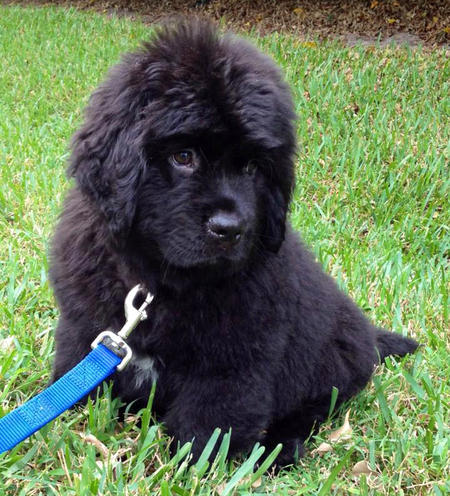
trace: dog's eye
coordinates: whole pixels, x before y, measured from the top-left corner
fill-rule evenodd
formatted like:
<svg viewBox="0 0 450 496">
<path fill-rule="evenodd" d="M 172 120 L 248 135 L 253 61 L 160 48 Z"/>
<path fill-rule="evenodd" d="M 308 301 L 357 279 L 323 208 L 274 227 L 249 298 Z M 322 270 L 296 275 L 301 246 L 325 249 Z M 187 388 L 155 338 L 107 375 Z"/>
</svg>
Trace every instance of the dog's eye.
<svg viewBox="0 0 450 496">
<path fill-rule="evenodd" d="M 177 152 L 170 157 L 170 158 L 172 162 L 175 166 L 183 167 L 187 167 L 188 168 L 193 167 L 194 163 L 194 156 L 192 150 L 186 149 L 188 150 L 182 150 Z"/>
<path fill-rule="evenodd" d="M 256 160 L 249 160 L 245 166 L 244 168 L 244 172 L 249 175 L 254 175 L 257 169 L 257 164 Z"/>
</svg>

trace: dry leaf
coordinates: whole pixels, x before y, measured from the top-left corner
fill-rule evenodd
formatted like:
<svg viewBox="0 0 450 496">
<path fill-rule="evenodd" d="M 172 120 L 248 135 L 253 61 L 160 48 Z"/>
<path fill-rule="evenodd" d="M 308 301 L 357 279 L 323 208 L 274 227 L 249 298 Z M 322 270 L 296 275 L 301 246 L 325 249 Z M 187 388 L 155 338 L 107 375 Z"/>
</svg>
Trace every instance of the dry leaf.
<svg viewBox="0 0 450 496">
<path fill-rule="evenodd" d="M 352 474 L 355 476 L 359 476 L 363 474 L 369 475 L 373 474 L 377 474 L 377 472 L 371 469 L 367 461 L 363 460 L 358 462 L 357 462 L 352 469 Z"/>
<path fill-rule="evenodd" d="M 313 48 L 317 47 L 317 43 L 313 41 L 306 41 L 301 43 L 301 46 L 307 48 Z"/>
<path fill-rule="evenodd" d="M 345 416 L 345 419 L 343 424 L 341 427 L 330 433 L 329 438 L 330 441 L 334 442 L 343 440 L 350 439 L 352 435 L 352 429 L 349 423 L 349 420 L 350 410 L 348 410 Z"/>
<path fill-rule="evenodd" d="M 14 340 L 12 336 L 10 336 L 3 339 L 0 339 L 0 352 L 6 352 L 4 353 L 11 351 L 14 347 Z"/>
<path fill-rule="evenodd" d="M 262 478 L 260 477 L 252 483 L 252 487 L 255 488 L 257 488 L 261 486 L 262 482 Z"/>
<path fill-rule="evenodd" d="M 322 442 L 319 446 L 319 447 L 315 449 L 310 453 L 314 454 L 318 454 L 321 455 L 327 452 L 329 452 L 333 450 L 332 446 L 329 444 L 325 442 Z"/>
<path fill-rule="evenodd" d="M 79 433 L 80 436 L 86 443 L 94 445 L 101 454 L 104 459 L 108 459 L 109 453 L 109 451 L 107 447 L 100 441 L 94 436 L 91 434 L 87 435 L 83 433 Z"/>
<path fill-rule="evenodd" d="M 216 490 L 217 494 L 221 495 L 223 492 L 226 486 L 226 482 L 224 482 L 222 483 L 217 486 L 216 485 Z"/>
</svg>

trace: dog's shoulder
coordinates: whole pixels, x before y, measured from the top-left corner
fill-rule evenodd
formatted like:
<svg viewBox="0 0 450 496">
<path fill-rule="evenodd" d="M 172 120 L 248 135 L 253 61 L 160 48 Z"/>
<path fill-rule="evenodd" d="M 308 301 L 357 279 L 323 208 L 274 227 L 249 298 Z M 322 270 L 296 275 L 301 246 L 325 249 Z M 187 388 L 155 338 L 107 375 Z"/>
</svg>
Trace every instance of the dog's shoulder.
<svg viewBox="0 0 450 496">
<path fill-rule="evenodd" d="M 50 264 L 49 277 L 62 312 L 66 316 L 95 318 L 94 316 L 103 313 L 107 316 L 106 307 L 114 307 L 116 301 L 126 293 L 126 286 L 124 282 L 124 267 L 119 255 L 115 250 L 108 238 L 108 231 L 100 212 L 92 205 L 90 200 L 75 186 L 67 195 L 64 204 L 50 247 Z M 118 304 L 119 309 L 123 306 Z"/>
</svg>

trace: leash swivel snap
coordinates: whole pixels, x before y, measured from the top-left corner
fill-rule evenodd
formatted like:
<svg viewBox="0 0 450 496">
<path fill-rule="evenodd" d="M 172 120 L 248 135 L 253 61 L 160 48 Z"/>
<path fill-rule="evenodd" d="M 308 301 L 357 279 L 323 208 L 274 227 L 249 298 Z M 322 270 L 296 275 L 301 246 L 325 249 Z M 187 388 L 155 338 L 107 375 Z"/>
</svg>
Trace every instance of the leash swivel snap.
<svg viewBox="0 0 450 496">
<path fill-rule="evenodd" d="M 147 318 L 146 308 L 152 301 L 154 296 L 147 292 L 145 299 L 139 308 L 134 307 L 134 300 L 139 293 L 145 294 L 143 287 L 138 284 L 130 290 L 125 299 L 124 306 L 126 321 L 120 331 L 116 333 L 110 330 L 106 330 L 100 333 L 92 343 L 90 348 L 95 349 L 100 344 L 102 344 L 122 359 L 121 363 L 117 367 L 118 372 L 123 370 L 130 360 L 132 356 L 132 350 L 125 341 L 129 335 L 136 327 L 139 323 Z"/>
</svg>

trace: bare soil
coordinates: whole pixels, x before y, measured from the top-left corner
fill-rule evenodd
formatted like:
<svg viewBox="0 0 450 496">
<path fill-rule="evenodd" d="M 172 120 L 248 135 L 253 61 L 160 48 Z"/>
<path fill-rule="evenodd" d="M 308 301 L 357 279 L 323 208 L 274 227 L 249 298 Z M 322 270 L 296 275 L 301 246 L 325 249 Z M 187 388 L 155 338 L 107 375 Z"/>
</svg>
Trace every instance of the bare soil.
<svg viewBox="0 0 450 496">
<path fill-rule="evenodd" d="M 379 42 L 384 45 L 389 43 L 430 46 L 450 46 L 450 0 L 253 0 L 84 0 L 26 1 L 0 0 L 4 4 L 8 3 L 73 6 L 85 10 L 92 10 L 110 15 L 126 15 L 150 23 L 163 21 L 180 14 L 206 17 L 221 21 L 228 27 L 235 30 L 246 30 L 253 29 L 263 34 L 275 31 L 294 33 L 301 38 L 307 40 L 331 38 L 340 40 L 348 44 L 373 44 Z"/>
</svg>

